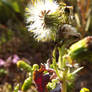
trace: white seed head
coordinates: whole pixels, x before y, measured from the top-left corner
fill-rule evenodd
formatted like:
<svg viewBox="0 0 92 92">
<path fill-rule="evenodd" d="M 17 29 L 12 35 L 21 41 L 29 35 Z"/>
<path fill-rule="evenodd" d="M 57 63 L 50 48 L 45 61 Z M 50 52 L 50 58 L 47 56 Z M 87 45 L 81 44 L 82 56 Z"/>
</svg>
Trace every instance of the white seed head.
<svg viewBox="0 0 92 92">
<path fill-rule="evenodd" d="M 51 27 L 47 27 L 45 21 L 45 15 L 48 15 L 53 13 L 57 11 L 56 10 L 60 7 L 59 6 L 55 1 L 51 0 L 41 0 L 37 1 L 34 5 L 30 3 L 29 5 L 28 3 L 28 9 L 27 7 L 26 13 L 27 19 L 26 17 L 26 22 L 30 24 L 26 27 L 28 27 L 28 31 L 34 32 L 33 33 L 36 40 L 44 42 L 47 41 L 55 40 L 56 32 L 52 30 L 52 28 Z"/>
</svg>

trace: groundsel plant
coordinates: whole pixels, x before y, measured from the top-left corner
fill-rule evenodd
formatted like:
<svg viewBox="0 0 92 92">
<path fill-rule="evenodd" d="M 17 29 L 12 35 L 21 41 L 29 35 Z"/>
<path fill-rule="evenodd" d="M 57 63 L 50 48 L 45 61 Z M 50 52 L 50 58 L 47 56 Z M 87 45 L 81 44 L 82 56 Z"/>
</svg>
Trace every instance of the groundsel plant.
<svg viewBox="0 0 92 92">
<path fill-rule="evenodd" d="M 65 5 L 67 4 L 63 3 L 59 4 L 53 0 L 36 0 L 36 2 L 35 0 L 33 4 L 32 1 L 29 5 L 28 3 L 28 7 L 27 5 L 25 16 L 26 14 L 26 22 L 30 25 L 26 26 L 28 27 L 28 31 L 30 31 L 34 34 L 34 38 L 38 41 L 40 41 L 44 42 L 54 40 L 54 41 L 56 40 L 56 36 L 57 32 L 61 25 L 70 22 L 68 21 L 69 17 L 69 14 L 65 12 L 66 7 L 67 8 L 72 8 Z"/>
</svg>

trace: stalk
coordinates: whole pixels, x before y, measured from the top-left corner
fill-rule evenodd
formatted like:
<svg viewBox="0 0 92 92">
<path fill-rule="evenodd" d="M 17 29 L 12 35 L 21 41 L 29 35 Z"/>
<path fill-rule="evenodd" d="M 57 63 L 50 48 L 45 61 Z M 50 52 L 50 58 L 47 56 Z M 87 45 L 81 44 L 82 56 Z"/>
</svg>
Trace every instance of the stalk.
<svg viewBox="0 0 92 92">
<path fill-rule="evenodd" d="M 61 87 L 62 85 L 61 89 L 62 87 L 61 92 L 67 92 L 67 80 L 66 82 L 67 78 L 67 76 L 66 78 L 68 71 L 68 67 L 67 69 L 66 65 L 65 61 L 66 63 L 66 59 L 67 58 L 63 57 L 63 67 L 65 70 L 63 72 L 63 76 L 62 83 Z"/>
<path fill-rule="evenodd" d="M 64 80 L 62 84 L 62 88 L 61 92 L 67 92 L 67 84 L 65 80 Z"/>
</svg>

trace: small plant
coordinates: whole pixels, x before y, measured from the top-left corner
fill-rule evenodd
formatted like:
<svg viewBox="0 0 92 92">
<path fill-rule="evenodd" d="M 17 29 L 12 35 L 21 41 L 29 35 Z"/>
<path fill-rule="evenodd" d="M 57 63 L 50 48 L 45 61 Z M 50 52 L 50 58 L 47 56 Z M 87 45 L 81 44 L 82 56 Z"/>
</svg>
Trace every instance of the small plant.
<svg viewBox="0 0 92 92">
<path fill-rule="evenodd" d="M 35 84 L 36 84 L 38 91 L 39 92 L 43 92 L 48 89 L 52 89 L 52 91 L 54 87 L 55 88 L 57 84 L 61 85 L 60 89 L 61 91 L 62 92 L 67 92 L 68 88 L 71 87 L 75 79 L 76 75 L 76 73 L 82 69 L 84 67 L 81 67 L 79 68 L 77 63 L 74 63 L 73 59 L 71 57 L 70 51 L 72 51 L 74 50 L 75 52 L 75 49 L 77 54 L 78 51 L 79 53 L 79 49 L 76 50 L 76 49 L 77 47 L 78 46 L 82 44 L 80 42 L 84 41 L 83 40 L 80 40 L 82 41 L 76 43 L 73 45 L 76 45 L 76 48 L 72 48 L 72 47 L 71 45 L 70 50 L 68 53 L 69 54 L 67 54 L 62 57 L 61 56 L 59 53 L 59 58 L 57 63 L 56 58 L 56 48 L 54 49 L 52 55 L 53 53 L 52 57 L 53 56 L 52 60 L 52 64 L 49 64 L 49 62 L 44 65 L 43 66 L 42 64 L 40 69 L 38 65 L 33 65 L 32 67 L 23 61 L 18 61 L 17 66 L 18 64 L 18 67 L 23 69 L 27 71 L 29 75 L 29 77 L 25 80 L 23 85 L 22 86 L 22 90 L 24 90 L 24 91 L 28 89 L 30 86 L 32 82 L 33 79 Z M 80 52 L 81 52 L 85 51 L 82 49 L 84 46 L 81 47 L 81 45 L 80 48 Z M 61 52 L 61 50 L 59 47 L 59 51 Z M 77 55 L 73 53 L 73 52 L 71 53 L 75 55 Z M 89 44 L 87 45 L 90 45 L 90 41 Z M 83 39 L 85 40 L 87 38 Z M 85 47 L 86 49 L 88 48 L 86 47 Z M 91 48 L 87 49 L 90 51 L 89 49 Z M 44 79 L 47 78 L 47 80 Z M 76 44 L 80 44 L 78 45 Z M 74 56 L 76 57 L 78 56 Z M 76 61 L 76 58 L 75 59 Z M 63 61 L 60 61 L 61 60 Z M 48 77 L 45 77 L 46 76 Z"/>
<path fill-rule="evenodd" d="M 83 61 L 85 59 L 91 59 L 91 57 L 92 51 L 90 51 L 92 46 L 90 45 L 92 45 L 92 41 L 88 39 L 91 39 L 91 37 L 86 37 L 88 38 L 85 38 L 76 43 L 71 46 L 70 47 L 70 48 L 67 53 L 68 54 L 66 54 L 62 56 L 61 53 L 59 53 L 59 57 L 57 62 L 56 57 L 56 52 L 57 48 L 54 49 L 52 55 L 52 61 L 51 65 L 49 60 L 45 65 L 41 64 L 40 68 L 39 69 L 39 65 L 35 64 L 32 66 L 31 66 L 23 61 L 18 61 L 17 66 L 22 69 L 28 72 L 28 77 L 24 82 L 24 84 L 23 84 L 21 89 L 24 91 L 26 91 L 29 87 L 30 89 L 31 84 L 34 83 L 35 83 L 35 84 L 37 88 L 38 92 L 46 92 L 50 91 L 54 89 L 59 85 L 59 89 L 57 89 L 62 91 L 60 92 L 72 92 L 72 89 L 68 91 L 68 89 L 73 87 L 73 83 L 75 79 L 76 75 L 76 73 L 80 71 L 84 67 L 80 67 L 79 68 L 78 63 L 74 62 L 74 60 L 81 61 Z M 85 52 L 86 51 L 87 53 L 90 52 L 88 56 L 84 58 L 81 58 L 77 56 L 79 55 L 83 55 L 81 54 Z M 61 52 L 61 48 L 58 48 L 59 52 L 60 52 Z M 77 48 L 73 48 L 74 45 Z"/>
</svg>

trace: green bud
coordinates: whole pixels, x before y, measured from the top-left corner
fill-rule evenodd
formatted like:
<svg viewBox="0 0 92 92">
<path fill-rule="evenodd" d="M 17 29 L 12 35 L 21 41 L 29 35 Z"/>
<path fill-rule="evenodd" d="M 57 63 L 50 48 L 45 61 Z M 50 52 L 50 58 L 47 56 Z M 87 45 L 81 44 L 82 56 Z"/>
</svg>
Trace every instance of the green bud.
<svg viewBox="0 0 92 92">
<path fill-rule="evenodd" d="M 56 88 L 56 84 L 58 83 L 58 79 L 52 79 L 52 81 L 47 84 L 47 88 L 50 90 L 54 90 L 52 89 Z"/>
<path fill-rule="evenodd" d="M 92 36 L 89 36 L 85 38 L 72 45 L 69 50 L 69 56 L 70 56 L 72 60 L 83 61 L 92 61 Z"/>
<path fill-rule="evenodd" d="M 38 64 L 34 64 L 33 67 L 33 71 L 39 69 L 39 65 Z"/>
<path fill-rule="evenodd" d="M 56 88 L 56 83 L 54 82 L 51 83 L 50 81 L 47 85 L 47 88 L 50 90 L 54 90 L 52 89 Z"/>
<path fill-rule="evenodd" d="M 17 84 L 14 88 L 14 92 L 18 92 L 19 88 L 19 84 Z"/>
<path fill-rule="evenodd" d="M 22 69 L 26 70 L 28 72 L 32 72 L 32 69 L 30 65 L 25 62 L 21 60 L 19 62 L 18 60 L 17 66 Z"/>
<path fill-rule="evenodd" d="M 24 82 L 22 86 L 22 91 L 25 91 L 29 89 L 32 83 L 32 77 L 28 77 L 30 78 L 27 78 Z"/>
</svg>

